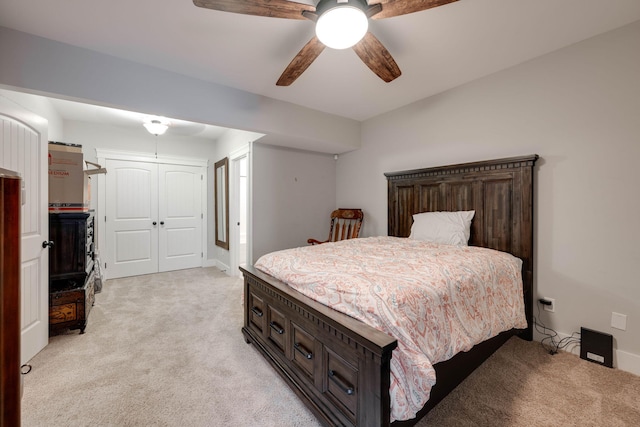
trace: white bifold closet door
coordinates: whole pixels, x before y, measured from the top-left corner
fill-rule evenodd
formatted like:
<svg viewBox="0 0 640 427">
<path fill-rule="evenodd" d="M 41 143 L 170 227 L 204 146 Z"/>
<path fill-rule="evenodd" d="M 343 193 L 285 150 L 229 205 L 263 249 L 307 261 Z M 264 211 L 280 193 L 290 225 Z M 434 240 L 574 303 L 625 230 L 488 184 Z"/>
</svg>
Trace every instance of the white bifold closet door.
<svg viewBox="0 0 640 427">
<path fill-rule="evenodd" d="M 107 269 L 109 278 L 115 278 L 197 267 L 202 266 L 202 197 L 203 173 L 201 167 L 117 160 L 107 160 L 106 165 L 106 231 Z"/>
</svg>

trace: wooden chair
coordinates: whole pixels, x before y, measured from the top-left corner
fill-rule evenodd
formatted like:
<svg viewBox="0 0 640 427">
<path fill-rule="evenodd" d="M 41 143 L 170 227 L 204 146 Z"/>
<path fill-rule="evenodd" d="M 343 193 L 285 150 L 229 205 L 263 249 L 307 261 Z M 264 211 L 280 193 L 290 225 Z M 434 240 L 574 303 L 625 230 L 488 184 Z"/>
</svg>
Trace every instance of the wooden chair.
<svg viewBox="0 0 640 427">
<path fill-rule="evenodd" d="M 314 245 L 329 242 L 334 242 L 358 237 L 363 220 L 364 215 L 361 209 L 346 209 L 340 208 L 332 212 L 329 236 L 328 240 L 324 241 L 319 241 L 311 238 L 307 240 L 308 243 Z"/>
</svg>

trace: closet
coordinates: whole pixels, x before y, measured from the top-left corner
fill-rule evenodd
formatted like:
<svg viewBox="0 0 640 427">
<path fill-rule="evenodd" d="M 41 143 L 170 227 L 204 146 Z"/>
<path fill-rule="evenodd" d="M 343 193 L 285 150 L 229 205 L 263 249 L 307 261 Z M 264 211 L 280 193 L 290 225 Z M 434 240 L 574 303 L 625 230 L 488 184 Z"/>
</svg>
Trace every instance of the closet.
<svg viewBox="0 0 640 427">
<path fill-rule="evenodd" d="M 104 189 L 104 196 L 99 196 L 99 210 L 104 222 L 104 236 L 98 243 L 105 266 L 105 273 L 108 278 L 126 277 L 202 266 L 206 241 L 203 237 L 206 233 L 206 164 L 190 164 L 185 161 L 172 163 L 167 159 L 130 159 L 101 157 L 99 152 L 98 159 L 100 164 L 104 164 L 108 171 L 99 190 Z"/>
</svg>

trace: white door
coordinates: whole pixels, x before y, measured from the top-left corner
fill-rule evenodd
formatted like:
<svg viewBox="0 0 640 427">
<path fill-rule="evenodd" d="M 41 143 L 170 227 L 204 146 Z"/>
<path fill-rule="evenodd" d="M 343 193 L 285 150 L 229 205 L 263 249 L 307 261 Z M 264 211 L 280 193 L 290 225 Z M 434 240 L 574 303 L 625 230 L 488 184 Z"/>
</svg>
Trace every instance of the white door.
<svg viewBox="0 0 640 427">
<path fill-rule="evenodd" d="M 108 278 L 114 278 L 154 273 L 158 271 L 158 181 L 157 176 L 158 164 L 117 160 L 107 160 L 106 165 L 106 193 L 107 197 L 106 210 L 106 237 Z"/>
<path fill-rule="evenodd" d="M 159 171 L 158 199 L 159 203 L 159 272 L 198 267 L 202 265 L 202 227 L 203 217 L 201 204 L 202 198 L 203 172 L 200 167 L 164 164 L 160 164 Z"/>
<path fill-rule="evenodd" d="M 126 277 L 202 266 L 203 256 L 202 242 L 203 226 L 202 191 L 204 169 L 193 166 L 122 160 L 107 160 L 105 217 L 107 263 L 106 268 L 109 278 Z"/>
<path fill-rule="evenodd" d="M 248 185 L 248 156 L 244 156 L 234 161 L 234 165 L 238 166 L 233 174 L 236 174 L 238 194 L 238 221 L 236 221 L 236 225 L 238 228 L 239 241 L 238 248 L 238 262 L 239 266 L 246 266 L 247 258 L 247 215 Z"/>
<path fill-rule="evenodd" d="M 5 98 L 0 97 L 0 167 L 19 172 L 23 180 L 23 186 L 21 258 L 21 307 L 19 307 L 21 316 L 21 363 L 26 363 L 48 344 L 48 250 L 43 248 L 43 242 L 48 240 L 48 220 L 47 123 L 44 119 L 37 117 Z"/>
</svg>

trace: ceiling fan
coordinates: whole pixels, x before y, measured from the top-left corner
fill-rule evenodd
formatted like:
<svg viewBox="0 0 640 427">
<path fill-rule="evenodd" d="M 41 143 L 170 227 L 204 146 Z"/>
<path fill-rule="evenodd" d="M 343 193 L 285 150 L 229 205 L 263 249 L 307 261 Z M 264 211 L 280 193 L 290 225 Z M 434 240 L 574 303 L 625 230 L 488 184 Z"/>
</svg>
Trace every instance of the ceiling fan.
<svg viewBox="0 0 640 427">
<path fill-rule="evenodd" d="M 316 6 L 285 0 L 192 0 L 196 6 L 220 11 L 259 16 L 292 19 L 307 19 L 316 23 L 316 34 L 298 53 L 284 71 L 276 83 L 279 86 L 289 86 L 302 74 L 327 46 L 338 49 L 351 47 L 365 64 L 378 76 L 386 82 L 392 81 L 401 75 L 401 71 L 390 53 L 372 33 L 368 31 L 368 19 L 380 19 L 412 13 L 447 4 L 458 0 L 319 0 Z"/>
</svg>

